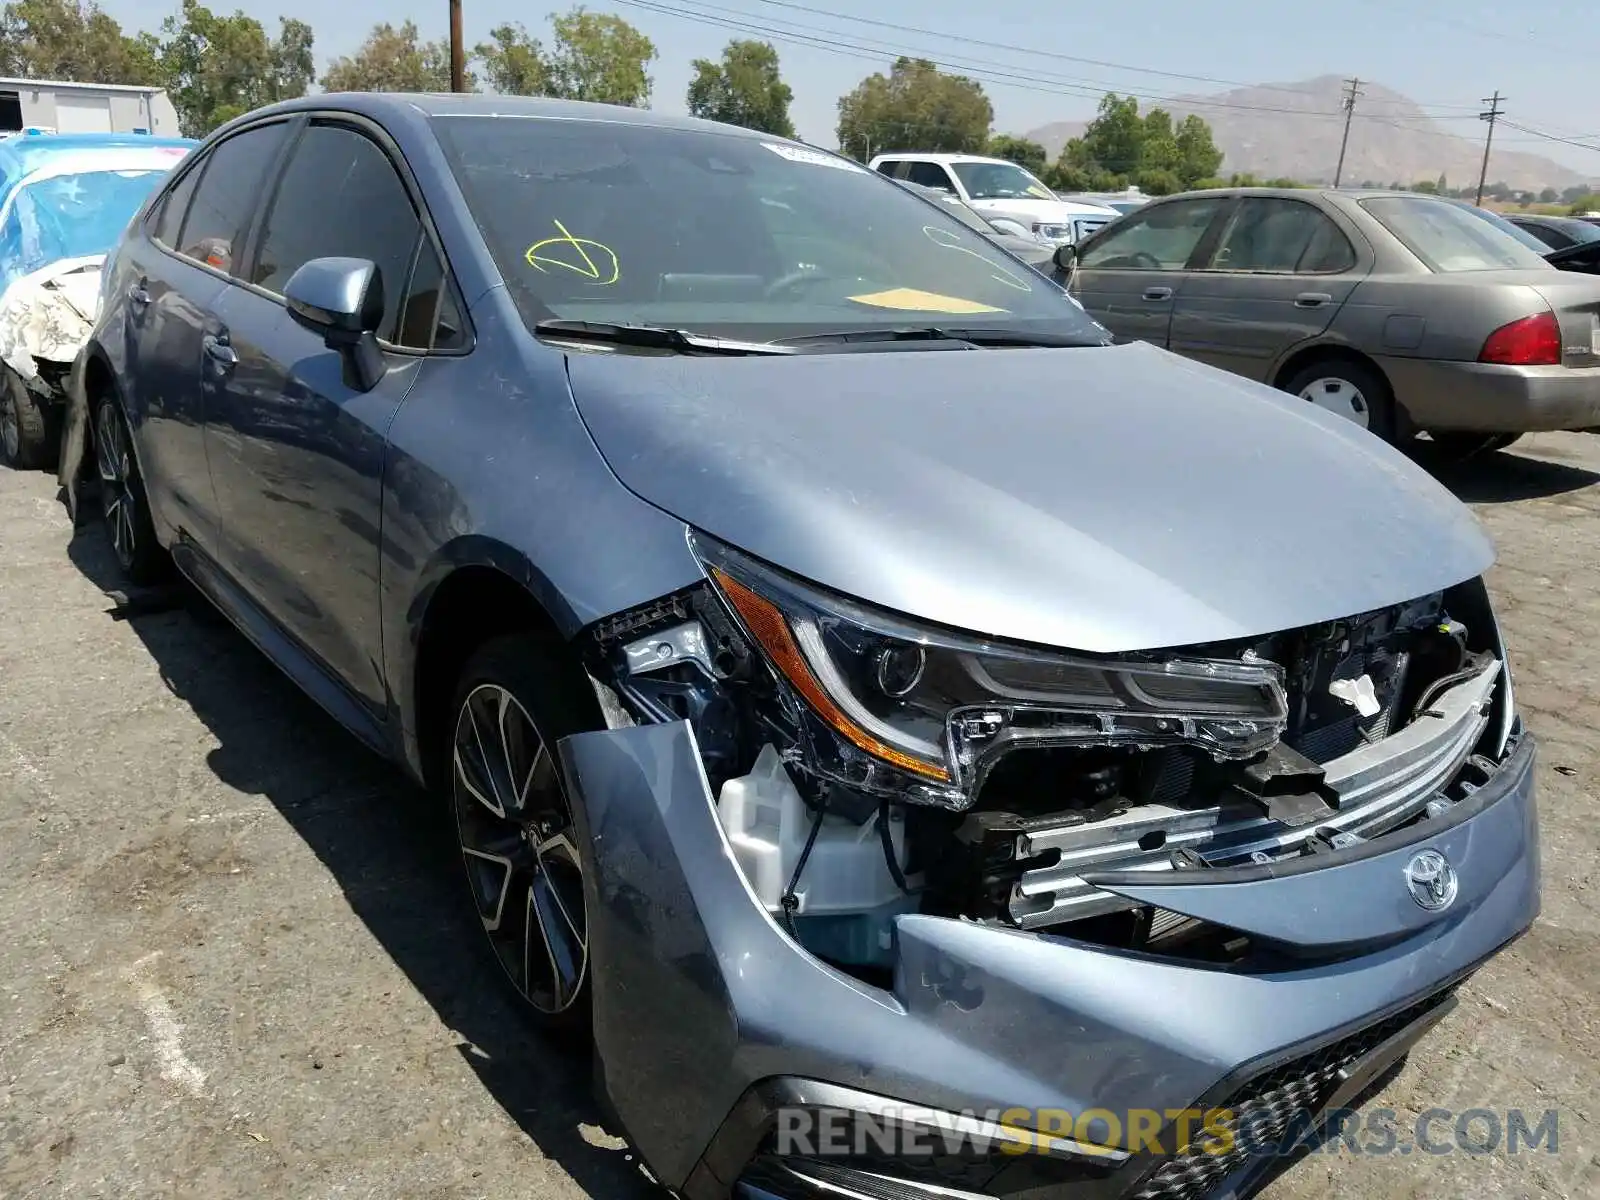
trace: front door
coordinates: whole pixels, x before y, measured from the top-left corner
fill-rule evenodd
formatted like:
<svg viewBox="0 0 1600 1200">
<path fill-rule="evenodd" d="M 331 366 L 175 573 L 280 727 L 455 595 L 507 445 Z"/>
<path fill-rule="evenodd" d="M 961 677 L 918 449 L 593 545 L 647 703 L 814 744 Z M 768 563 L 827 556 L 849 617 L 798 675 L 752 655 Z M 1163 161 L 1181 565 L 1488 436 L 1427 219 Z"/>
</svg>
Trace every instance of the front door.
<svg viewBox="0 0 1600 1200">
<path fill-rule="evenodd" d="M 1168 342 L 1173 351 L 1263 382 L 1270 382 L 1277 365 L 1297 345 L 1322 334 L 1368 270 L 1350 239 L 1329 216 L 1308 200 L 1246 196 L 1233 211 L 1205 263 L 1188 274 L 1175 308 Z"/>
<path fill-rule="evenodd" d="M 1084 246 L 1073 278 L 1072 293 L 1092 316 L 1116 334 L 1166 347 L 1176 298 L 1185 285 L 1185 269 L 1200 250 L 1208 232 L 1232 201 L 1226 197 L 1200 197 L 1153 203 L 1112 226 Z"/>
<path fill-rule="evenodd" d="M 403 349 L 407 288 L 421 244 L 434 257 L 406 188 L 386 152 L 368 134 L 344 124 L 311 122 L 293 147 L 255 239 L 245 278 L 224 295 L 205 334 L 205 374 L 209 414 L 207 438 L 225 535 L 220 558 L 225 569 L 281 627 L 379 717 L 387 711 L 379 617 L 381 491 L 388 425 L 415 381 L 422 358 Z M 296 269 L 310 259 L 328 256 L 360 257 L 377 263 L 386 301 L 379 337 L 389 369 L 372 390 L 361 390 L 346 354 L 326 347 L 321 336 L 297 324 L 284 305 L 281 292 Z"/>
</svg>

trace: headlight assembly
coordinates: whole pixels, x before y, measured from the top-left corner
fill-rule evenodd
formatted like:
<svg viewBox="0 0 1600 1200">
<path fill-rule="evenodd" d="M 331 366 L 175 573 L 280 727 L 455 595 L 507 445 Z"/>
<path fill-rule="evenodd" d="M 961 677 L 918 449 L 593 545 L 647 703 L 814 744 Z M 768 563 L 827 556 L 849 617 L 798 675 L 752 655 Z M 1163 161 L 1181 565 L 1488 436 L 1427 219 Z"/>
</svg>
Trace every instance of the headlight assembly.
<svg viewBox="0 0 1600 1200">
<path fill-rule="evenodd" d="M 804 764 L 819 775 L 855 787 L 959 809 L 970 806 L 987 771 L 1005 754 L 1023 748 L 1106 746 L 1144 749 L 1177 744 L 1194 745 L 1220 760 L 1249 758 L 1273 745 L 1285 730 L 1288 708 L 1281 669 L 1253 656 L 1212 659 L 1156 654 L 1101 658 L 1000 643 L 929 626 L 825 592 L 698 535 L 692 542 L 718 595 L 772 672 L 798 731 Z"/>
</svg>

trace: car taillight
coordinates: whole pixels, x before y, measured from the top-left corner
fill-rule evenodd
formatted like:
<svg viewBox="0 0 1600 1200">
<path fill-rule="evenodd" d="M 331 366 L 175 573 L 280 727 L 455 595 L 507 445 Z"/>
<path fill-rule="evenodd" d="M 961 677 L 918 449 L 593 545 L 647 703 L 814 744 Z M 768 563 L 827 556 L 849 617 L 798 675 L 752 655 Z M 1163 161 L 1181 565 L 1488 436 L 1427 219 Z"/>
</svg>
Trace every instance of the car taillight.
<svg viewBox="0 0 1600 1200">
<path fill-rule="evenodd" d="M 1479 355 L 1478 361 L 1485 363 L 1526 366 L 1559 365 L 1562 358 L 1561 333 L 1555 313 L 1548 311 L 1514 321 L 1495 330 L 1486 340 Z"/>
</svg>

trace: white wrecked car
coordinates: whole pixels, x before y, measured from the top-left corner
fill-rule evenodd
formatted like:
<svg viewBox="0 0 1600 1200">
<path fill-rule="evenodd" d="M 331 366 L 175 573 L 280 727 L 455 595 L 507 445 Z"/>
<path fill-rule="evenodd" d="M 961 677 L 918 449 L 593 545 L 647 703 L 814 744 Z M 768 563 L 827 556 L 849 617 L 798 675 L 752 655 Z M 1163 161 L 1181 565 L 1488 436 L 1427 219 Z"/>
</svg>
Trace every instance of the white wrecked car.
<svg viewBox="0 0 1600 1200">
<path fill-rule="evenodd" d="M 139 135 L 22 135 L 0 140 L 0 376 L 0 458 L 15 469 L 48 466 L 57 454 L 65 402 L 65 383 L 76 355 L 86 340 L 97 315 L 102 262 L 161 179 L 197 142 Z"/>
</svg>

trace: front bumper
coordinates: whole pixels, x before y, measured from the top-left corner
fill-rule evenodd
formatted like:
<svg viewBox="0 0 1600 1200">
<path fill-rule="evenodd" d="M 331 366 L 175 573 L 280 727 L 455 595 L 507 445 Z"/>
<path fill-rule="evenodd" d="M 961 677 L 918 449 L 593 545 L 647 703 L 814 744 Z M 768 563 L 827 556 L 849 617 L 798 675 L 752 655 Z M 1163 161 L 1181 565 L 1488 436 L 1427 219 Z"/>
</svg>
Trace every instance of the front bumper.
<svg viewBox="0 0 1600 1200">
<path fill-rule="evenodd" d="M 877 988 L 817 961 L 787 937 L 750 893 L 725 841 L 688 724 L 674 723 L 578 734 L 560 744 L 584 851 L 596 1045 L 601 1088 L 645 1162 L 663 1183 L 698 1200 L 729 1194 L 757 1161 L 784 1088 L 841 1088 L 889 1103 L 949 1113 L 1164 1113 L 1212 1105 L 1272 1080 L 1272 1072 L 1320 1061 L 1325 1087 L 1296 1082 L 1286 1094 L 1315 1109 L 1333 1100 L 1340 1072 L 1370 1060 L 1371 1047 L 1347 1039 L 1388 1037 L 1426 1017 L 1446 989 L 1530 926 L 1538 912 L 1539 866 L 1529 735 L 1490 781 L 1439 819 L 1321 858 L 1314 872 L 1261 867 L 1163 873 L 1163 905 L 1264 937 L 1283 937 L 1285 906 L 1312 904 L 1321 913 L 1350 910 L 1357 936 L 1333 945 L 1323 934 L 1306 945 L 1280 944 L 1280 966 L 1254 974 L 921 914 L 899 917 L 893 986 Z M 1170 1154 L 1121 1152 L 1103 1157 L 1074 1184 L 1079 1195 L 1164 1197 L 1207 1194 L 1191 1190 L 1141 1190 Z M 1438 850 L 1455 866 L 1460 887 L 1454 903 L 1425 921 L 1406 886 L 1405 866 L 1423 848 Z M 1196 1179 L 1188 1165 L 1173 1159 L 1183 1187 Z"/>
<path fill-rule="evenodd" d="M 1582 429 L 1600 424 L 1600 368 L 1526 367 L 1390 357 L 1377 360 L 1389 379 L 1397 401 L 1418 429 L 1517 433 Z"/>
</svg>

